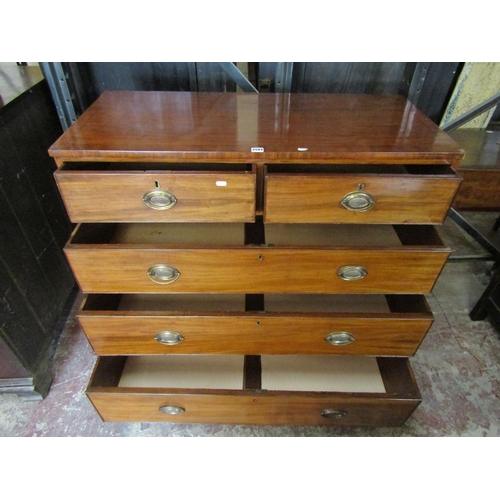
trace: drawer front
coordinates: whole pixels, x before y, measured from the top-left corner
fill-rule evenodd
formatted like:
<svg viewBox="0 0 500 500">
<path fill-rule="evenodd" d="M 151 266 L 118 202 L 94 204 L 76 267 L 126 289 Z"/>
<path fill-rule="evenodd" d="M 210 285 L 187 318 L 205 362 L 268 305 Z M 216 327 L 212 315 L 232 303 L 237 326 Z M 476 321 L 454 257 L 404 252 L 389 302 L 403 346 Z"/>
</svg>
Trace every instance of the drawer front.
<svg viewBox="0 0 500 500">
<path fill-rule="evenodd" d="M 168 174 L 160 172 L 115 172 L 111 173 L 68 171 L 61 170 L 54 173 L 70 219 L 74 222 L 250 222 L 255 219 L 255 191 L 256 179 L 255 172 L 223 172 L 219 173 L 185 172 Z"/>
<path fill-rule="evenodd" d="M 87 390 L 87 394 L 104 421 L 204 423 L 286 425 L 398 426 L 403 424 L 420 402 L 421 398 L 407 359 L 397 358 L 377 358 L 378 367 L 385 392 L 307 392 L 284 390 L 262 390 L 260 379 L 260 360 L 256 365 L 246 360 L 242 390 L 206 389 L 168 389 L 161 387 L 131 386 L 123 387 L 120 380 L 128 359 L 121 357 L 99 358 Z M 168 384 L 169 376 L 162 375 L 162 381 Z M 163 363 L 164 357 L 154 357 Z M 215 361 L 213 370 L 219 370 Z"/>
<path fill-rule="evenodd" d="M 413 356 L 432 323 L 432 315 L 429 310 L 419 313 L 366 313 L 274 313 L 266 312 L 250 313 L 198 312 L 161 312 L 109 310 L 105 311 L 87 310 L 85 302 L 78 315 L 78 319 L 96 354 L 101 356 L 135 354 L 308 354 Z M 415 297 L 424 309 L 426 305 L 424 297 Z"/>
<path fill-rule="evenodd" d="M 460 178 L 453 174 L 448 178 L 427 178 L 423 176 L 357 175 L 277 175 L 267 174 L 265 182 L 265 203 L 264 220 L 268 223 L 345 223 L 394 224 L 441 224 L 446 216 L 447 212 L 460 183 Z"/>
<path fill-rule="evenodd" d="M 78 318 L 94 350 L 97 355 L 174 354 L 317 354 L 395 356 L 412 356 L 420 344 L 432 322 L 431 318 L 414 319 L 404 318 L 351 318 L 347 317 L 278 316 L 266 313 L 234 316 L 178 316 L 118 315 L 105 314 L 95 315 L 80 313 Z"/>
<path fill-rule="evenodd" d="M 363 397 L 321 396 L 290 396 L 282 395 L 278 396 L 255 394 L 247 396 L 170 394 L 115 393 L 87 392 L 87 394 L 104 421 L 139 422 L 168 422 L 217 424 L 304 425 L 367 426 L 401 426 L 418 406 L 419 401 Z M 171 415 L 163 413 L 159 409 L 166 406 L 178 407 L 184 409 L 183 414 Z"/>
<path fill-rule="evenodd" d="M 122 249 L 106 248 L 103 244 L 102 248 L 79 248 L 67 245 L 65 252 L 82 291 L 86 293 L 159 293 L 180 292 L 259 293 L 397 293 L 424 294 L 430 292 L 448 256 L 449 252 L 423 249 L 415 249 L 395 251 L 373 250 L 281 250 L 276 248 L 242 249 L 177 249 L 173 250 L 155 249 Z M 158 283 L 149 278 L 150 273 L 157 276 L 162 274 L 171 279 Z M 361 276 L 360 268 L 367 273 L 359 279 L 349 280 Z"/>
</svg>

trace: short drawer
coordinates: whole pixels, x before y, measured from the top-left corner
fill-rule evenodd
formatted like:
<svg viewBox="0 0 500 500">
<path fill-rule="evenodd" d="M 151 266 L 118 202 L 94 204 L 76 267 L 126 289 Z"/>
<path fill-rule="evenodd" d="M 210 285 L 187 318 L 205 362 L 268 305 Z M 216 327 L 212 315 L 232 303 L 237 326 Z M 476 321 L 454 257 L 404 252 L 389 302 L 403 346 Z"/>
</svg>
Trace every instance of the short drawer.
<svg viewBox="0 0 500 500">
<path fill-rule="evenodd" d="M 117 224 L 80 224 L 64 249 L 82 291 L 86 293 L 363 293 L 386 293 L 423 294 L 430 292 L 450 252 L 442 243 L 433 227 L 427 226 L 287 225 L 266 225 L 260 237 L 255 236 L 255 224 Z"/>
<path fill-rule="evenodd" d="M 401 426 L 422 400 L 407 358 L 385 358 L 318 356 L 190 356 L 100 357 L 86 393 L 104 421 L 145 422 L 214 423 L 233 424 L 377 426 Z"/>
<path fill-rule="evenodd" d="M 314 223 L 417 224 L 441 224 L 446 216 L 450 205 L 462 180 L 450 167 L 439 165 L 412 166 L 394 165 L 383 166 L 375 165 L 267 165 L 265 175 L 265 202 L 264 219 L 266 223 L 294 223 L 301 222 Z"/>
<path fill-rule="evenodd" d="M 388 356 L 413 356 L 432 323 L 433 317 L 423 296 L 412 295 L 244 295 L 204 294 L 118 294 L 94 294 L 88 296 L 83 303 L 77 317 L 97 355 L 194 354 L 322 354 Z"/>
<path fill-rule="evenodd" d="M 73 222 L 252 222 L 255 217 L 255 193 L 256 179 L 255 166 L 247 164 L 179 164 L 157 163 L 133 163 L 75 162 L 65 164 L 54 174 L 69 216 Z"/>
</svg>

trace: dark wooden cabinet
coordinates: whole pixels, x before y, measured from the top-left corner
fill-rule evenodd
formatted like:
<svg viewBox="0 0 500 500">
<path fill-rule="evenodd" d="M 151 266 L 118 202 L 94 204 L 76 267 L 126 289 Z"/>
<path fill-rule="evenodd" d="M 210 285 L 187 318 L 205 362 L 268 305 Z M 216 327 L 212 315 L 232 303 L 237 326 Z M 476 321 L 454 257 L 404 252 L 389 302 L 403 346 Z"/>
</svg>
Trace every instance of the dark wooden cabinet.
<svg viewBox="0 0 500 500">
<path fill-rule="evenodd" d="M 46 396 L 52 378 L 51 361 L 60 317 L 74 287 L 74 280 L 61 249 L 72 229 L 53 180 L 54 165 L 45 151 L 61 133 L 61 128 L 48 86 L 38 67 L 4 67 L 0 69 L 0 93 L 3 102 L 0 108 L 0 293 L 1 300 L 0 321 L 0 393 L 14 393 L 24 397 L 37 399 Z"/>
</svg>

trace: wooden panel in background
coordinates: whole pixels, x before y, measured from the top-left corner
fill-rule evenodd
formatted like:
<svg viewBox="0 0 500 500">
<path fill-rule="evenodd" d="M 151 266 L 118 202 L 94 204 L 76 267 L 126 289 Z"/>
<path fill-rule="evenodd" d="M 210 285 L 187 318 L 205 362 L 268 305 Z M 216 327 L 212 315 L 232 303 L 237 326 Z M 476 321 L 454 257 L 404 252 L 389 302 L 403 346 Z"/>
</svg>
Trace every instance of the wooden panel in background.
<svg viewBox="0 0 500 500">
<path fill-rule="evenodd" d="M 461 128 L 449 133 L 466 151 L 466 156 L 459 167 L 458 172 L 463 179 L 463 181 L 453 202 L 453 207 L 458 210 L 496 211 L 500 210 L 500 132 L 476 129 Z"/>
<path fill-rule="evenodd" d="M 47 149 L 62 131 L 46 82 L 42 80 L 28 91 L 17 97 L 0 110 L 0 212 L 1 216 L 0 237 L 2 244 L 0 251 L 1 291 L 4 306 L 0 309 L 1 333 L 4 341 L 15 354 L 20 364 L 35 380 L 35 388 L 32 392 L 40 391 L 38 395 L 45 395 L 51 378 L 49 360 L 51 343 L 56 333 L 55 326 L 75 284 L 61 247 L 72 229 L 52 177 L 55 166 L 52 159 L 47 155 Z"/>
</svg>

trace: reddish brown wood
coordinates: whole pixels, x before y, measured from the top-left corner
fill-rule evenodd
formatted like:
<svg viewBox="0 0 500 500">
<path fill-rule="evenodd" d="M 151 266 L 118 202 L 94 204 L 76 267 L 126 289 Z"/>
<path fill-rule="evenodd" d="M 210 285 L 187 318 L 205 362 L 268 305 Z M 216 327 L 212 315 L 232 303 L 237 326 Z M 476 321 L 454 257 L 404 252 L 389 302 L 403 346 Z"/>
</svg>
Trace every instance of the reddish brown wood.
<svg viewBox="0 0 500 500">
<path fill-rule="evenodd" d="M 304 293 L 429 293 L 450 252 L 439 240 L 434 228 L 399 226 L 408 229 L 400 234 L 403 245 L 390 244 L 367 248 L 363 246 L 333 246 L 284 245 L 273 247 L 255 247 L 251 245 L 217 245 L 210 241 L 200 244 L 152 243 L 147 239 L 131 243 L 114 243 L 106 238 L 93 240 L 82 237 L 86 230 L 95 227 L 82 224 L 64 250 L 80 286 L 85 293 Z M 147 273 L 150 267 L 159 264 L 172 266 L 180 272 L 180 277 L 172 283 L 158 284 L 149 279 Z M 344 266 L 362 266 L 369 272 L 365 278 L 355 281 L 344 281 L 337 276 L 337 270 Z M 105 233 L 110 228 L 104 224 Z M 133 230 L 138 226 L 130 225 Z"/>
<path fill-rule="evenodd" d="M 205 170 L 201 166 L 199 171 L 175 171 L 176 166 L 172 165 L 172 172 L 157 171 L 153 168 L 146 171 L 129 171 L 125 170 L 105 171 L 71 170 L 60 169 L 54 173 L 70 219 L 75 222 L 241 222 L 252 222 L 255 218 L 255 199 L 256 177 L 255 171 L 243 172 L 238 171 L 212 172 Z M 178 200 L 173 207 L 165 210 L 152 209 L 143 202 L 144 194 L 160 188 L 170 193 Z"/>
<path fill-rule="evenodd" d="M 496 211 L 500 210 L 500 132 L 475 129 L 459 129 L 451 132 L 451 136 L 465 149 L 466 155 L 458 170 L 464 180 L 453 202 L 453 207 L 458 210 Z"/>
<path fill-rule="evenodd" d="M 160 308 L 163 302 L 163 309 L 154 311 L 118 308 L 118 303 L 112 308 L 106 308 L 106 304 L 90 309 L 84 305 L 77 316 L 96 354 L 103 356 L 127 354 L 201 354 L 205 353 L 228 354 L 313 354 L 399 356 L 412 356 L 432 323 L 432 314 L 427 310 L 424 298 L 417 313 L 407 309 L 402 312 L 296 312 L 276 313 L 224 312 L 222 297 L 219 311 L 196 310 L 186 311 L 172 310 L 166 297 L 162 302 L 155 300 L 155 307 Z M 346 345 L 332 345 L 324 340 L 331 332 L 347 331 L 355 337 L 354 343 Z M 184 340 L 178 344 L 168 345 L 157 342 L 154 337 L 157 333 L 166 330 L 175 332 L 183 336 Z M 106 301 L 108 295 L 92 295 L 89 302 Z M 398 295 L 391 302 L 397 302 Z M 143 298 L 141 304 L 148 303 Z"/>
<path fill-rule="evenodd" d="M 105 305 L 98 306 L 94 296 L 78 316 L 97 353 L 102 355 L 86 392 L 105 421 L 157 421 L 283 425 L 401 425 L 421 401 L 408 359 L 394 356 L 412 356 L 433 320 L 424 298 L 400 294 L 429 293 L 449 254 L 433 227 L 414 224 L 440 224 L 461 179 L 455 174 L 463 154 L 462 148 L 403 97 L 377 95 L 126 92 L 104 93 L 49 150 L 60 169 L 56 176 L 73 222 L 88 222 L 78 227 L 64 250 L 83 291 L 103 294 Z M 259 353 L 331 354 L 323 337 L 332 330 L 354 330 L 356 341 L 333 354 L 391 356 L 377 359 L 386 392 L 378 394 L 280 391 L 261 391 Z M 127 354 L 163 354 L 247 354 L 241 390 L 217 390 L 153 388 L 119 388 L 118 384 Z M 354 313 L 300 312 L 293 309 L 265 309 L 263 293 L 313 294 L 399 294 L 386 297 L 390 311 Z M 225 310 L 119 309 L 119 294 L 143 293 L 150 297 L 200 293 L 206 295 L 247 294 L 246 306 Z M 156 180 L 176 186 L 186 203 L 167 213 L 148 215 L 138 201 L 145 187 Z M 376 207 L 368 214 L 338 213 L 338 198 L 362 185 L 376 197 Z M 177 268 L 182 275 L 170 285 L 155 284 L 146 276 L 149 266 L 163 263 Z M 241 181 L 225 199 L 212 190 L 216 163 L 228 176 Z M 165 346 L 150 340 L 157 330 L 179 330 L 186 340 L 176 346 Z M 358 281 L 342 281 L 335 272 L 344 265 L 364 266 L 369 275 Z M 187 412 L 173 417 L 157 411 L 164 404 L 184 406 Z M 325 419 L 320 412 L 326 408 L 348 411 L 343 419 Z M 385 232 L 388 223 L 398 223 L 392 235 Z M 359 240 L 373 231 L 379 235 L 375 240 Z M 189 165 L 181 172 L 172 173 L 181 161 Z M 270 166 L 278 175 L 264 176 Z M 141 224 L 145 222 L 176 222 L 176 224 Z M 261 213 L 267 222 L 286 223 L 262 225 Z M 196 221 L 220 222 L 203 226 Z M 346 227 L 355 232 L 345 235 Z"/>
<path fill-rule="evenodd" d="M 175 92 L 123 92 L 105 92 L 50 149 L 50 154 L 58 159 L 160 160 L 169 161 L 190 160 L 251 161 L 255 162 L 278 161 L 303 163 L 313 161 L 328 162 L 383 163 L 448 163 L 463 156 L 463 150 L 414 106 L 401 96 L 316 94 L 279 94 L 203 93 Z M 253 147 L 265 148 L 263 153 L 250 152 Z"/>
<path fill-rule="evenodd" d="M 159 388 L 117 388 L 112 382 L 118 378 L 121 363 L 113 368 L 113 363 L 105 363 L 101 370 L 102 357 L 87 388 L 87 394 L 103 419 L 107 421 L 118 421 L 204 423 L 285 425 L 396 426 L 402 425 L 422 400 L 407 359 L 385 359 L 378 364 L 386 389 L 386 393 L 330 393 L 242 390 L 194 390 Z M 162 405 L 175 405 L 185 409 L 184 413 L 177 415 L 167 415 L 158 410 Z M 323 409 L 336 409 L 346 412 L 345 417 L 331 419 L 320 416 Z M 109 381 L 109 386 L 95 384 L 94 380 Z"/>
<path fill-rule="evenodd" d="M 449 206 L 460 184 L 460 178 L 451 171 L 446 175 L 414 175 L 401 173 L 369 174 L 370 165 L 365 174 L 301 174 L 282 172 L 275 174 L 271 172 L 266 175 L 266 186 L 264 219 L 266 223 L 287 223 L 310 222 L 326 223 L 409 224 L 441 224 L 448 213 Z M 366 211 L 350 211 L 342 205 L 342 199 L 348 194 L 359 191 L 361 185 L 362 192 L 368 194 L 374 201 L 374 207 Z M 307 171 L 307 164 L 303 170 Z"/>
</svg>

